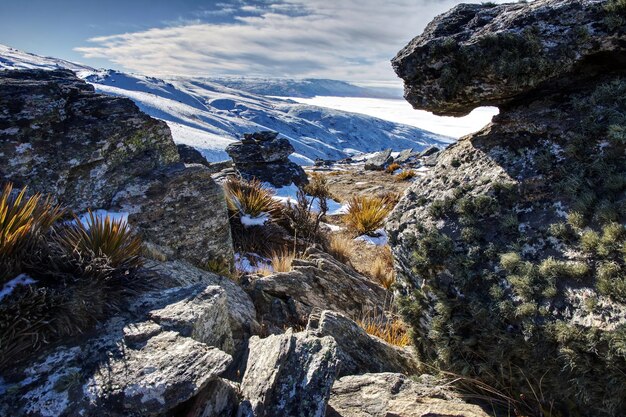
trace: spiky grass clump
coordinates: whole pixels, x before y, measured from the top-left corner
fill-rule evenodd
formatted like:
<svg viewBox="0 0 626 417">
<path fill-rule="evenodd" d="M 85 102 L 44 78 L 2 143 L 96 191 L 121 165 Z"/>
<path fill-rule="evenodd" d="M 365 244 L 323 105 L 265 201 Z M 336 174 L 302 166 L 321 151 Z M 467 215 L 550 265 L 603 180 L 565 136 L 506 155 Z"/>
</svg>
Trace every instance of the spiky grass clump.
<svg viewBox="0 0 626 417">
<path fill-rule="evenodd" d="M 50 227 L 64 214 L 64 210 L 58 205 L 53 205 L 49 198 L 42 200 L 41 194 L 36 194 L 26 199 L 26 187 L 16 194 L 13 191 L 13 185 L 9 183 L 5 185 L 0 196 L 0 285 L 20 273 L 22 268 L 22 263 L 41 235 L 47 232 Z"/>
<path fill-rule="evenodd" d="M 224 186 L 228 208 L 231 214 L 239 218 L 246 216 L 256 218 L 266 214 L 275 219 L 280 217 L 282 207 L 280 203 L 273 199 L 273 192 L 256 179 L 248 181 L 232 177 L 226 181 Z"/>
<path fill-rule="evenodd" d="M 356 322 L 369 334 L 377 337 L 392 345 L 403 347 L 410 345 L 410 339 L 406 324 L 398 318 L 389 319 L 387 318 L 366 316 Z"/>
<path fill-rule="evenodd" d="M 393 207 L 390 201 L 382 198 L 356 195 L 349 200 L 347 213 L 344 216 L 344 222 L 349 230 L 359 235 L 371 233 L 382 227 L 385 219 Z"/>
<path fill-rule="evenodd" d="M 412 179 L 417 175 L 415 171 L 411 169 L 407 170 L 404 170 L 395 176 L 395 180 L 399 182 L 406 181 Z"/>
<path fill-rule="evenodd" d="M 332 198 L 326 175 L 318 173 L 312 173 L 309 178 L 309 183 L 303 187 L 304 192 L 312 197 L 317 198 Z"/>
</svg>

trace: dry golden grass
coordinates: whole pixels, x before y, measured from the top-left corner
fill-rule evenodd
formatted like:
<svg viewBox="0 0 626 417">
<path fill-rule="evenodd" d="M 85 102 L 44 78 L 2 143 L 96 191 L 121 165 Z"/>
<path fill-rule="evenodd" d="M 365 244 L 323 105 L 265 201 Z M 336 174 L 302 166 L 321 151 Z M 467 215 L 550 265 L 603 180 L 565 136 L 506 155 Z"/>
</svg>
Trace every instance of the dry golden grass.
<svg viewBox="0 0 626 417">
<path fill-rule="evenodd" d="M 281 203 L 273 199 L 273 192 L 263 186 L 259 180 L 245 181 L 231 176 L 224 185 L 226 199 L 229 211 L 236 216 L 242 216 L 247 215 L 254 218 L 266 213 L 273 218 L 279 218 L 282 210 Z"/>
<path fill-rule="evenodd" d="M 352 252 L 354 251 L 354 247 L 353 240 L 345 236 L 338 234 L 334 234 L 330 236 L 328 241 L 326 250 L 330 254 L 336 259 L 342 263 L 346 263 L 350 261 Z"/>
<path fill-rule="evenodd" d="M 259 268 L 256 272 L 264 276 L 268 276 L 275 273 L 284 272 L 290 272 L 292 269 L 292 263 L 295 258 L 296 260 L 296 255 L 293 251 L 283 250 L 284 251 L 274 252 L 271 257 L 271 261 L 269 265 L 264 265 Z"/>
<path fill-rule="evenodd" d="M 332 198 L 327 180 L 326 175 L 319 173 L 313 173 L 309 174 L 309 182 L 304 188 L 305 193 L 313 197 L 318 198 Z"/>
<path fill-rule="evenodd" d="M 409 169 L 410 170 L 404 170 L 395 176 L 395 180 L 398 181 L 407 181 L 415 177 L 417 173 L 413 170 Z"/>
<path fill-rule="evenodd" d="M 369 334 L 378 337 L 388 343 L 397 346 L 404 347 L 410 345 L 410 338 L 408 333 L 406 324 L 398 318 L 389 319 L 367 316 L 356 322 Z"/>
<path fill-rule="evenodd" d="M 34 244 L 33 240 L 52 226 L 66 212 L 59 206 L 54 206 L 49 198 L 42 201 L 40 194 L 36 194 L 26 199 L 27 187 L 23 188 L 16 196 L 13 192 L 13 187 L 12 183 L 7 183 L 0 195 L 0 284 L 19 272 L 19 264 L 31 245 Z"/>
<path fill-rule="evenodd" d="M 363 196 L 352 196 L 348 203 L 348 210 L 343 219 L 347 229 L 359 235 L 370 233 L 382 227 L 385 219 L 393 207 L 393 204 L 386 198 Z"/>
<path fill-rule="evenodd" d="M 393 163 L 389 165 L 386 167 L 385 172 L 389 174 L 393 174 L 396 170 L 400 169 L 402 167 L 397 163 Z"/>
<path fill-rule="evenodd" d="M 124 270 L 134 269 L 141 266 L 142 242 L 123 219 L 114 220 L 107 216 L 99 216 L 89 211 L 87 221 L 83 223 L 78 218 L 71 224 L 65 226 L 59 237 L 59 242 L 68 253 L 75 253 L 84 258 L 105 258 L 108 266 L 115 269 Z"/>
<path fill-rule="evenodd" d="M 395 271 L 388 264 L 385 260 L 378 256 L 373 262 L 371 266 L 370 273 L 371 278 L 378 283 L 384 288 L 388 290 L 392 288 L 396 281 Z"/>
</svg>

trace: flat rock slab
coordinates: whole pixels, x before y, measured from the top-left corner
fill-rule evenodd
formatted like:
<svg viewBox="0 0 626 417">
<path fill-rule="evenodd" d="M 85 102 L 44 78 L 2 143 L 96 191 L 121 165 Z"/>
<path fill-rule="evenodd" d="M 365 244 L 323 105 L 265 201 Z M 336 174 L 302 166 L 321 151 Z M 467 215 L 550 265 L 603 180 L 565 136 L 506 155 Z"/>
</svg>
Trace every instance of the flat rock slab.
<svg viewBox="0 0 626 417">
<path fill-rule="evenodd" d="M 478 406 L 464 402 L 446 388 L 431 386 L 419 383 L 401 374 L 387 373 L 346 376 L 336 381 L 332 389 L 331 396 L 326 413 L 326 417 L 472 417 L 491 417 Z"/>
<path fill-rule="evenodd" d="M 386 166 L 392 163 L 394 159 L 391 155 L 393 149 L 387 149 L 377 153 L 373 156 L 366 160 L 364 169 L 368 170 L 385 170 Z"/>
<path fill-rule="evenodd" d="M 131 305 L 128 315 L 114 316 L 98 328 L 91 337 L 80 337 L 42 354 L 25 368 L 12 370 L 1 376 L 3 394 L 0 398 L 0 415 L 49 417 L 62 415 L 134 416 L 162 415 L 198 394 L 227 369 L 232 360 L 230 355 L 193 337 L 198 336 L 206 341 L 215 339 L 220 343 L 230 337 L 228 323 L 216 326 L 214 336 L 208 337 L 202 331 L 218 317 L 225 314 L 226 296 L 222 288 L 201 285 L 155 291 L 141 296 Z"/>
</svg>

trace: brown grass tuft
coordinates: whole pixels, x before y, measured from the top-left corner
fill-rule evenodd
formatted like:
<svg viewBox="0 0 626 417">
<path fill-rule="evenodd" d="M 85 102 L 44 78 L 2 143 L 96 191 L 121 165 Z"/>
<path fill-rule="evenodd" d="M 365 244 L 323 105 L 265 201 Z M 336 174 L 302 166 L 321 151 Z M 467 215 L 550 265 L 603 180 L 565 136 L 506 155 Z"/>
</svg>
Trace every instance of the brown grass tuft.
<svg viewBox="0 0 626 417">
<path fill-rule="evenodd" d="M 349 230 L 359 235 L 370 233 L 382 227 L 385 219 L 393 207 L 393 205 L 387 198 L 382 198 L 356 195 L 349 200 L 347 213 L 343 217 L 344 222 Z"/>
<path fill-rule="evenodd" d="M 415 177 L 417 173 L 413 170 L 409 169 L 410 170 L 404 170 L 395 176 L 395 180 L 398 181 L 407 181 Z"/>
<path fill-rule="evenodd" d="M 386 167 L 385 172 L 389 174 L 393 174 L 396 170 L 400 169 L 401 167 L 399 164 L 394 162 L 395 163 L 392 163 Z"/>
<path fill-rule="evenodd" d="M 354 250 L 354 245 L 353 240 L 345 236 L 337 234 L 334 234 L 330 236 L 326 245 L 326 249 L 327 253 L 331 254 L 334 258 L 343 263 L 347 263 L 350 261 L 351 255 Z"/>
<path fill-rule="evenodd" d="M 228 208 L 231 214 L 239 218 L 245 215 L 255 218 L 265 213 L 275 219 L 280 217 L 282 210 L 281 203 L 273 199 L 273 192 L 265 187 L 259 180 L 245 181 L 238 178 L 230 177 L 224 185 L 225 192 Z"/>
<path fill-rule="evenodd" d="M 406 324 L 398 318 L 389 319 L 382 317 L 373 317 L 368 315 L 356 322 L 369 334 L 378 337 L 388 343 L 397 346 L 404 347 L 410 345 L 410 339 Z"/>
</svg>

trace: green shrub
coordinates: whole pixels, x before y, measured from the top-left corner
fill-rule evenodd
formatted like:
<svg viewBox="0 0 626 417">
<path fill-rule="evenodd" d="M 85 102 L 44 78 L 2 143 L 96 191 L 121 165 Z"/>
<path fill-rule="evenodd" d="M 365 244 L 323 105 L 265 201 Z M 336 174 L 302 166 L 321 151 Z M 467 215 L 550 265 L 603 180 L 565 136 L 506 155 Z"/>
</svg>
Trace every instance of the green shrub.
<svg viewBox="0 0 626 417">
<path fill-rule="evenodd" d="M 570 279 L 581 280 L 590 274 L 590 269 L 588 265 L 582 262 L 560 261 L 551 257 L 544 260 L 539 266 L 539 272 L 544 278 L 552 280 L 557 279 Z"/>
</svg>

